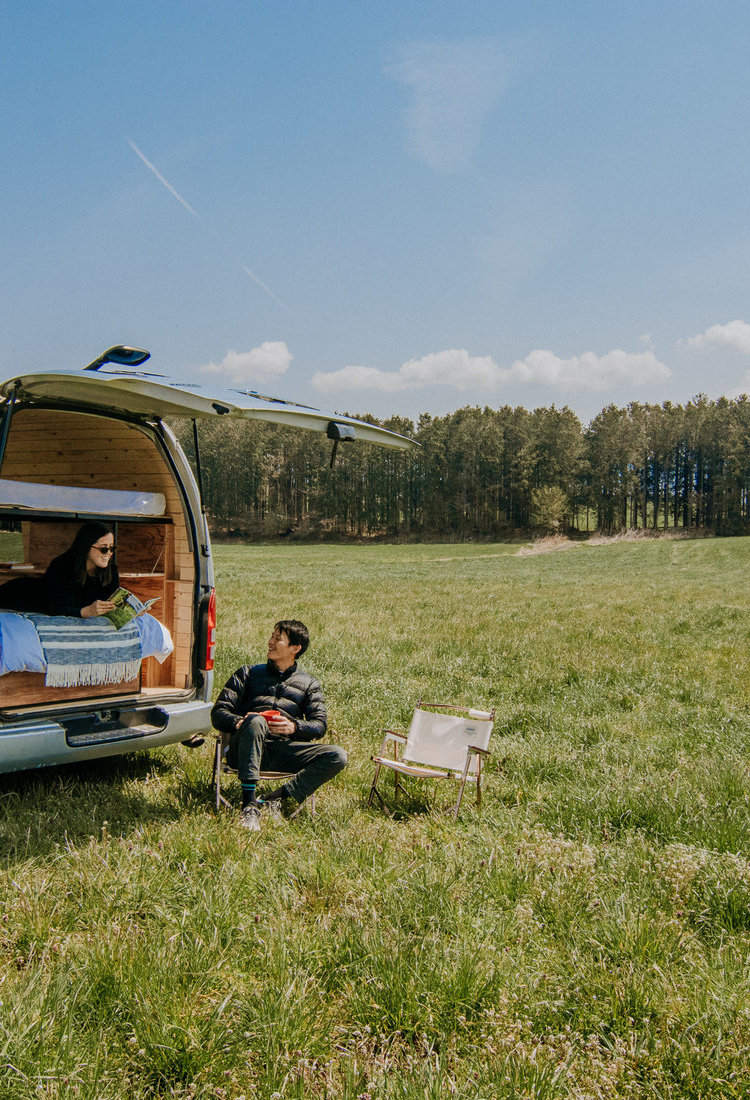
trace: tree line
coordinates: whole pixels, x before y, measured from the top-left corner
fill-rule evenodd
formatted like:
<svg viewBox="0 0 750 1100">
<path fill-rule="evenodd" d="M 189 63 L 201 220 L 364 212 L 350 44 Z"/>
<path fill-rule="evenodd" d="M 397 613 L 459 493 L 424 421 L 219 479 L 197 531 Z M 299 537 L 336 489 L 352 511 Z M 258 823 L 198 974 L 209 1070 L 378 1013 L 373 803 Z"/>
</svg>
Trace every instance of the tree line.
<svg viewBox="0 0 750 1100">
<path fill-rule="evenodd" d="M 418 440 L 420 449 L 404 452 L 357 443 L 341 445 L 335 465 L 329 468 L 331 442 L 316 433 L 226 418 L 198 422 L 200 461 L 205 504 L 215 533 L 257 538 L 293 535 L 303 537 L 494 538 L 532 530 L 614 532 L 631 528 L 699 530 L 719 534 L 750 532 L 750 401 L 747 396 L 713 401 L 700 394 L 689 403 L 607 405 L 585 428 L 570 408 L 466 407 L 439 418 L 424 413 L 416 423 L 398 416 L 381 422 L 370 416 L 358 416 Z M 193 454 L 193 423 L 182 421 L 173 425 L 188 454 Z"/>
</svg>

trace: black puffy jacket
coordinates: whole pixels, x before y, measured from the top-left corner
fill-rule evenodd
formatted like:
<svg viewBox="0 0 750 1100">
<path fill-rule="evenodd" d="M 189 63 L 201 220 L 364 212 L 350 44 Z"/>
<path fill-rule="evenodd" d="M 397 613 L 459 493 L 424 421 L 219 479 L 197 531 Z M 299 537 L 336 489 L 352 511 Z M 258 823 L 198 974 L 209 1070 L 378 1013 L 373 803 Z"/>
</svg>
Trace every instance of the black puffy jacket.
<svg viewBox="0 0 750 1100">
<path fill-rule="evenodd" d="M 119 576 L 116 564 L 112 561 L 109 570 L 97 569 L 93 575 L 87 576 L 83 584 L 75 579 L 73 570 L 74 564 L 72 550 L 69 549 L 51 561 L 43 577 L 44 591 L 44 612 L 52 615 L 81 616 L 81 609 L 98 600 L 108 600 L 119 586 Z"/>
<path fill-rule="evenodd" d="M 322 688 L 318 681 L 294 664 L 282 672 L 270 661 L 265 664 L 241 667 L 230 677 L 218 697 L 211 714 L 213 727 L 225 733 L 231 733 L 235 728 L 238 717 L 271 709 L 278 709 L 297 725 L 296 740 L 313 741 L 322 738 L 327 728 L 327 714 Z"/>
</svg>

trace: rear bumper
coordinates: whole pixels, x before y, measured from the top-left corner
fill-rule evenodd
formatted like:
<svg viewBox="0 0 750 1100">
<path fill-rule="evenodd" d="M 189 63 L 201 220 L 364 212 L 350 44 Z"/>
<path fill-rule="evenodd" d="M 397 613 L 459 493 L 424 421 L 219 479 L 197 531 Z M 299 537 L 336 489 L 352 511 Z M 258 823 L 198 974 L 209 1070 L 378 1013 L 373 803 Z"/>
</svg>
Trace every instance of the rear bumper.
<svg viewBox="0 0 750 1100">
<path fill-rule="evenodd" d="M 84 734 L 72 736 L 60 722 L 48 719 L 0 725 L 0 773 L 5 773 L 80 761 L 155 748 L 190 738 L 194 734 L 211 730 L 211 703 L 199 700 L 144 708 L 142 721 L 138 721 L 138 711 L 134 712 L 134 725 L 98 732 L 94 726 Z"/>
</svg>

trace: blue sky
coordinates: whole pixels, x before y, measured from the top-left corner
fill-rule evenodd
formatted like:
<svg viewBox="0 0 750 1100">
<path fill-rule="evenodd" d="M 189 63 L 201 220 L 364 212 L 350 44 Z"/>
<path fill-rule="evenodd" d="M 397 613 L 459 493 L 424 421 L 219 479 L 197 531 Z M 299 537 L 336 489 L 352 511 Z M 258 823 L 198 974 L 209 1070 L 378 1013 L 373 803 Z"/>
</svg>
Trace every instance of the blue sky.
<svg viewBox="0 0 750 1100">
<path fill-rule="evenodd" d="M 445 413 L 465 405 L 571 405 L 585 422 L 609 402 L 687 400 L 700 391 L 712 397 L 750 391 L 750 6 L 745 2 L 577 0 L 454 1 L 188 0 L 30 2 L 4 5 L 0 14 L 1 225 L 0 365 L 3 377 L 56 364 L 81 367 L 109 344 L 125 342 L 151 349 L 154 368 L 187 380 L 245 385 L 324 408 L 375 415 Z"/>
</svg>

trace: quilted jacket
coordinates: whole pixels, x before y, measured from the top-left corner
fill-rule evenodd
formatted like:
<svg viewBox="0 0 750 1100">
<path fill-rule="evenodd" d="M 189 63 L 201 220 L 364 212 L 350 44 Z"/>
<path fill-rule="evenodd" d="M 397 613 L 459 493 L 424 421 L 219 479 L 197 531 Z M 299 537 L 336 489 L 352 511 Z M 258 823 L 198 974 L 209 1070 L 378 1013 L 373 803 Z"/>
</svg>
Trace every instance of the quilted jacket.
<svg viewBox="0 0 750 1100">
<path fill-rule="evenodd" d="M 268 663 L 241 667 L 230 677 L 218 697 L 211 714 L 213 727 L 225 733 L 232 733 L 238 717 L 271 709 L 278 709 L 293 721 L 297 727 L 294 739 L 302 741 L 313 741 L 322 738 L 327 728 L 327 714 L 321 683 L 294 664 L 281 673 L 274 663 Z"/>
</svg>

